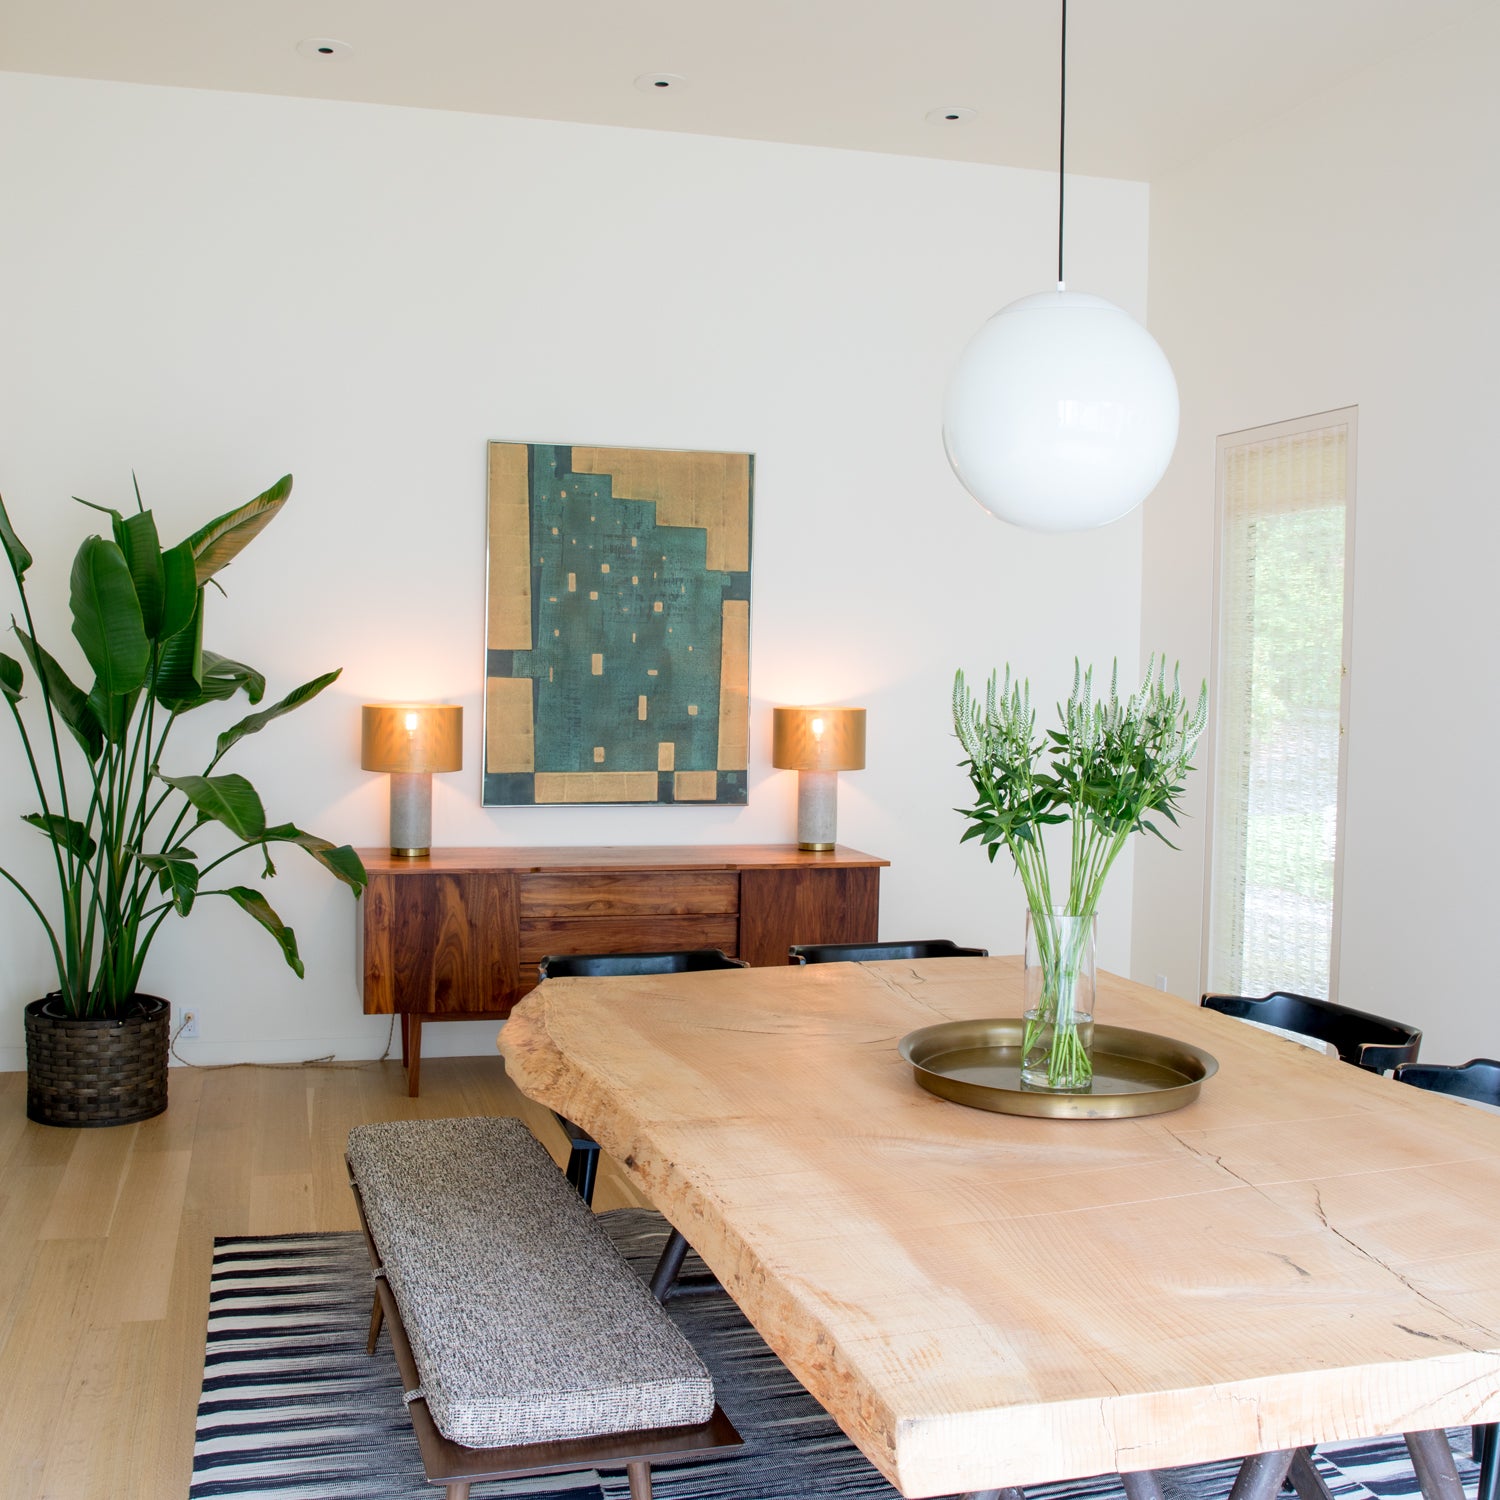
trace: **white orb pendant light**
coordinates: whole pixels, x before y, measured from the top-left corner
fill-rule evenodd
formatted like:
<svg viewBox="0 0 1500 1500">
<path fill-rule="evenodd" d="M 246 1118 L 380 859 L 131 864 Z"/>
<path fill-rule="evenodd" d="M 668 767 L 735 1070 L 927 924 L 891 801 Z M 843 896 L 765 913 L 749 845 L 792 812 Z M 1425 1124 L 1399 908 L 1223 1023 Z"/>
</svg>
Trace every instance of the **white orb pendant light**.
<svg viewBox="0 0 1500 1500">
<path fill-rule="evenodd" d="M 1063 105 L 1059 157 L 1058 289 L 1015 300 L 991 317 L 967 345 L 951 380 L 944 406 L 944 441 L 951 467 L 970 494 L 995 516 L 1027 529 L 1051 532 L 1084 530 L 1116 521 L 1139 505 L 1160 481 L 1175 448 L 1179 418 L 1178 392 L 1169 363 L 1153 337 L 1121 308 L 1100 297 L 1066 290 L 1063 275 L 1063 154 L 1066 90 L 1066 0 L 1062 0 Z"/>
<path fill-rule="evenodd" d="M 944 409 L 944 439 L 950 464 L 968 492 L 996 517 L 1040 532 L 1083 530 L 1113 522 L 1138 506 L 1162 478 L 1175 446 L 1179 416 L 1177 387 L 1168 361 L 1151 335 L 1117 305 L 1097 296 L 1062 290 L 1027 296 L 1001 309 L 983 325 L 962 354 L 949 388 Z"/>
</svg>

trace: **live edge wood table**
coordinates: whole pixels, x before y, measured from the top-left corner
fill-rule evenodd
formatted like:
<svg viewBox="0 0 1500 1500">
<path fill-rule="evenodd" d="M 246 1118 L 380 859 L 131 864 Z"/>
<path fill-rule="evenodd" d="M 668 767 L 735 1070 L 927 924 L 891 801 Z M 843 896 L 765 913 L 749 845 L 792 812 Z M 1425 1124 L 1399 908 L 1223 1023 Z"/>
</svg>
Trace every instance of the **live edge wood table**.
<svg viewBox="0 0 1500 1500">
<path fill-rule="evenodd" d="M 369 878 L 358 915 L 364 1012 L 401 1015 L 403 1056 L 411 1096 L 419 1092 L 422 1022 L 501 1018 L 537 983 L 537 963 L 544 955 L 718 948 L 753 965 L 785 965 L 791 943 L 872 942 L 878 935 L 879 872 L 889 861 L 840 846 L 831 852 L 808 853 L 791 845 L 435 848 L 425 860 L 395 857 L 386 849 L 360 849 Z"/>
<path fill-rule="evenodd" d="M 1098 1017 L 1195 1042 L 1219 1058 L 1220 1071 L 1185 1110 L 1139 1120 L 1037 1120 L 971 1110 L 923 1092 L 896 1050 L 904 1032 L 942 1020 L 1021 1012 L 1020 960 L 997 957 L 638 978 L 551 980 L 517 1008 L 499 1036 L 508 1072 L 523 1091 L 585 1127 L 696 1247 L 776 1352 L 903 1495 L 921 1497 L 1180 1464 L 1500 1418 L 1500 1119 L 1338 1062 L 1234 1020 L 1102 973 Z"/>
</svg>

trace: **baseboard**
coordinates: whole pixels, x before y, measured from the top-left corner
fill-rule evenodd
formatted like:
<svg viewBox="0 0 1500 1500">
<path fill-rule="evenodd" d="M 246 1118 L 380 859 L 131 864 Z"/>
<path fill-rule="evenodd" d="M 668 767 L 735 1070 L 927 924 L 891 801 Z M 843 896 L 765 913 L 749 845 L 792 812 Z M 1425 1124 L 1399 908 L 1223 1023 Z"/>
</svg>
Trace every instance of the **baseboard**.
<svg viewBox="0 0 1500 1500">
<path fill-rule="evenodd" d="M 399 1021 L 393 1030 L 388 1024 L 377 1027 L 372 1025 L 368 1035 L 245 1041 L 179 1040 L 169 1066 L 175 1068 L 186 1065 L 219 1066 L 230 1064 L 294 1064 L 325 1058 L 340 1062 L 372 1061 L 381 1057 L 390 1033 L 389 1056 L 399 1063 L 401 1052 Z M 437 1060 L 447 1056 L 490 1056 L 498 1059 L 494 1042 L 500 1022 L 488 1021 L 447 1023 L 423 1028 L 422 1061 Z M 25 1046 L 0 1047 L 0 1072 L 23 1072 L 26 1067 Z"/>
</svg>

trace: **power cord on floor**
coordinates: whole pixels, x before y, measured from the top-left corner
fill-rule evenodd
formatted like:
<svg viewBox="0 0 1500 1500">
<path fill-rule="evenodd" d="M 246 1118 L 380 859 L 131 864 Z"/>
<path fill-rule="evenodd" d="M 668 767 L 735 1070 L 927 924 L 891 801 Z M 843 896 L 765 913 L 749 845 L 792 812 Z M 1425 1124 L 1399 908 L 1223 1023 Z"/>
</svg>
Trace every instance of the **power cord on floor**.
<svg viewBox="0 0 1500 1500">
<path fill-rule="evenodd" d="M 388 1060 L 392 1050 L 396 1016 L 392 1014 L 385 1047 L 379 1058 L 371 1060 L 339 1060 L 332 1054 L 290 1063 L 235 1062 L 220 1064 L 200 1064 L 183 1057 L 177 1050 L 177 1042 L 187 1024 L 186 1018 L 180 1022 L 170 1038 L 169 1047 L 171 1056 L 184 1066 L 202 1071 L 247 1068 L 270 1070 L 356 1069 L 377 1067 Z"/>
</svg>

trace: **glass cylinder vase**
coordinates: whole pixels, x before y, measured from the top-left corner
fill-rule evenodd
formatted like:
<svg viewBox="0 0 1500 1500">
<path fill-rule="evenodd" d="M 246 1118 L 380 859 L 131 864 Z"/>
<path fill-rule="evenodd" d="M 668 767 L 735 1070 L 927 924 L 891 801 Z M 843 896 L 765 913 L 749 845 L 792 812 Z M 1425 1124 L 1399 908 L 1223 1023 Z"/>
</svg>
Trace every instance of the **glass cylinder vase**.
<svg viewBox="0 0 1500 1500">
<path fill-rule="evenodd" d="M 1021 1080 L 1024 1088 L 1073 1093 L 1089 1092 L 1092 1082 L 1092 1053 L 1095 994 L 1096 919 L 1053 910 L 1027 913 L 1024 964 L 1025 987 L 1025 1023 Z"/>
</svg>

